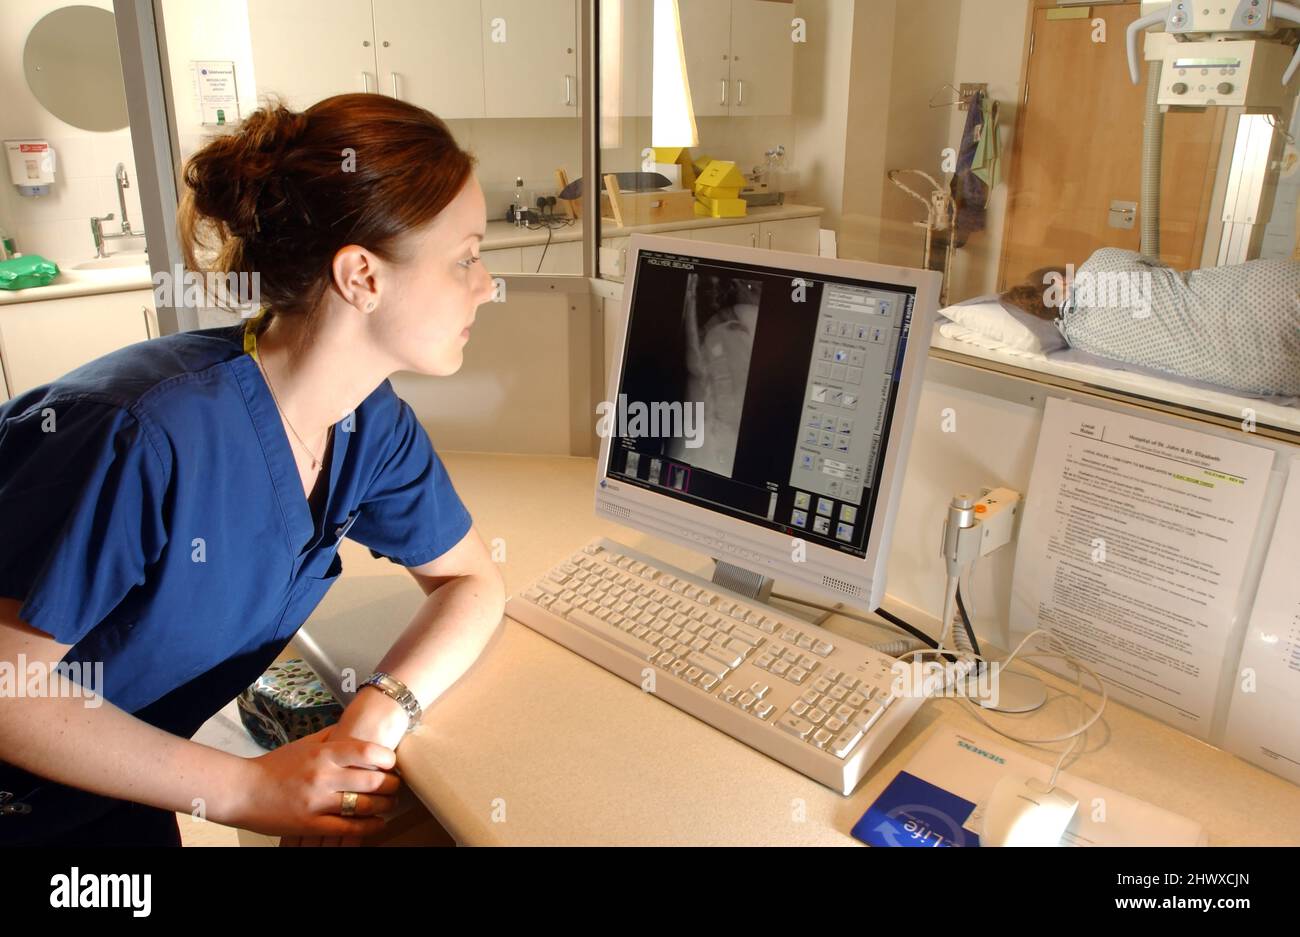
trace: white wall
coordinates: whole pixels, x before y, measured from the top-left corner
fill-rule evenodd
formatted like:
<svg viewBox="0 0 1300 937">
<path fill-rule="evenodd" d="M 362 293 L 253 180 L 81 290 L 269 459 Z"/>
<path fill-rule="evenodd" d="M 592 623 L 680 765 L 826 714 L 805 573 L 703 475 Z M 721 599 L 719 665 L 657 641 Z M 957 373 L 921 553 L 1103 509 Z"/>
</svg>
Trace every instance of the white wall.
<svg viewBox="0 0 1300 937">
<path fill-rule="evenodd" d="M 30 30 L 44 15 L 69 4 L 64 0 L 6 0 L 0 4 L 0 88 L 4 88 L 0 117 L 0 139 L 46 138 L 56 152 L 56 181 L 48 197 L 28 198 L 20 196 L 10 180 L 6 166 L 0 174 L 0 223 L 16 240 L 19 251 L 39 254 L 63 264 L 89 259 L 95 255 L 89 220 L 93 216 L 120 215 L 113 173 L 117 162 L 125 163 L 132 187 L 126 191 L 127 208 L 134 228 L 143 227 L 129 128 L 105 133 L 80 130 L 54 117 L 37 101 L 26 83 L 22 64 L 23 50 Z M 143 247 L 143 239 L 114 243 L 114 250 Z M 83 4 L 112 10 L 111 0 L 77 0 Z M 106 234 L 118 230 L 117 220 L 104 224 Z"/>
</svg>

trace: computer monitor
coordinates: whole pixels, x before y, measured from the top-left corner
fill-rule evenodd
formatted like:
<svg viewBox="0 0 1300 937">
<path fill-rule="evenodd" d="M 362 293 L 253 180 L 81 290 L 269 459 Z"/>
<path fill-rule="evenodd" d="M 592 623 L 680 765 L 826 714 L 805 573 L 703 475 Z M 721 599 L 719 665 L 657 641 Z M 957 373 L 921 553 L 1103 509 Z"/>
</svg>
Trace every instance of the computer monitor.
<svg viewBox="0 0 1300 937">
<path fill-rule="evenodd" d="M 795 580 L 848 605 L 874 611 L 884 595 L 887 558 L 920 392 L 941 278 L 937 272 L 636 233 L 630 240 L 623 303 L 624 334 L 614 358 L 607 400 L 600 406 L 601 451 L 597 469 L 596 514 L 701 551 L 753 575 L 753 581 Z"/>
</svg>

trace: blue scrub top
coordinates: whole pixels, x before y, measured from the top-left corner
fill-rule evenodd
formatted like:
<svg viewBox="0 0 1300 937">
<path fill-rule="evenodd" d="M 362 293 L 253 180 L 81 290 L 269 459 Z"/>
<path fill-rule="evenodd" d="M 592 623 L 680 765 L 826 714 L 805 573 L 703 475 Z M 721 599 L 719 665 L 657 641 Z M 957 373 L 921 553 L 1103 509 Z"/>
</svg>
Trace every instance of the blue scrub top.
<svg viewBox="0 0 1300 937">
<path fill-rule="evenodd" d="M 155 726 L 186 737 L 257 678 L 298 630 L 342 570 L 337 548 L 344 535 L 403 566 L 417 566 L 440 556 L 466 536 L 472 522 L 422 426 L 386 380 L 334 429 L 327 500 L 314 520 L 276 404 L 254 360 L 243 352 L 239 326 L 175 334 L 121 349 L 0 405 L 0 596 L 25 600 L 20 617 L 70 647 L 65 661 L 103 662 L 103 697 Z M 14 818 L 0 818 L 0 835 Z"/>
</svg>

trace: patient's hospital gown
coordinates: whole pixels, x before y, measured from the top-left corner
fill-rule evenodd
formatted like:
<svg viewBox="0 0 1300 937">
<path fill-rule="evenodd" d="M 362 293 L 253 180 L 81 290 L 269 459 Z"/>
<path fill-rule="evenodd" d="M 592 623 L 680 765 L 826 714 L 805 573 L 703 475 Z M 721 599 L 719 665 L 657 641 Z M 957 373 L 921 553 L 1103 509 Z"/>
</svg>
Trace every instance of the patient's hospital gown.
<svg viewBox="0 0 1300 937">
<path fill-rule="evenodd" d="M 1078 269 L 1059 325 L 1070 346 L 1095 355 L 1158 370 L 1250 394 L 1300 395 L 1300 262 L 1264 259 L 1182 273 L 1136 252 L 1113 248 L 1099 249 Z"/>
</svg>

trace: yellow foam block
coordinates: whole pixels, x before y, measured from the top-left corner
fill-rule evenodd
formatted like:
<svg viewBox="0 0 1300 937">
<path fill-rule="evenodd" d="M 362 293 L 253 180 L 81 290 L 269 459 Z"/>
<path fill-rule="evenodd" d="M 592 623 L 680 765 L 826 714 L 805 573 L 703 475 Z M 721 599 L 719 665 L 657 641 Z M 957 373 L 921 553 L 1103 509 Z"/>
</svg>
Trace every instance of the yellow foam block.
<svg viewBox="0 0 1300 937">
<path fill-rule="evenodd" d="M 741 187 L 735 186 L 713 186 L 701 184 L 697 181 L 695 188 L 696 197 L 706 197 L 714 199 L 734 199 L 739 198 Z"/>
<path fill-rule="evenodd" d="M 656 162 L 670 164 L 679 162 L 685 149 L 684 147 L 653 147 Z"/>
<path fill-rule="evenodd" d="M 747 215 L 747 203 L 741 198 L 713 198 L 697 195 L 695 203 L 698 215 L 702 205 L 705 213 L 713 217 L 741 217 Z"/>
<path fill-rule="evenodd" d="M 734 161 L 722 160 L 714 160 L 710 162 L 699 175 L 697 185 L 711 187 L 733 187 L 738 190 L 744 186 L 745 179 L 742 173 L 738 170 Z"/>
<path fill-rule="evenodd" d="M 715 159 L 707 154 L 703 154 L 694 158 L 692 162 L 693 167 L 697 173 L 702 173 L 708 164 Z"/>
</svg>

